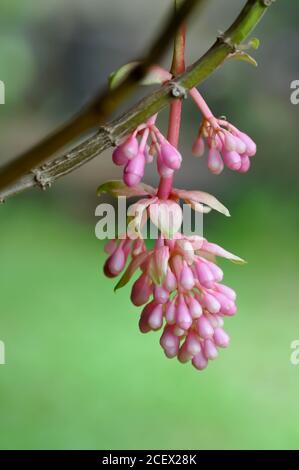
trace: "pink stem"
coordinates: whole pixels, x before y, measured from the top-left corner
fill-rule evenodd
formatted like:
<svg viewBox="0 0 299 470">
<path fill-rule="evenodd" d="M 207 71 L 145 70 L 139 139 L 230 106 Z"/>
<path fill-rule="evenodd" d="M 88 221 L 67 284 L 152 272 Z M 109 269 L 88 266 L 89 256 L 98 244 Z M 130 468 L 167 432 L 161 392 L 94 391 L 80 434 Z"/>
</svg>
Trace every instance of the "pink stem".
<svg viewBox="0 0 299 470">
<path fill-rule="evenodd" d="M 184 24 L 178 32 L 175 39 L 174 47 L 173 60 L 171 70 L 171 74 L 175 76 L 184 72 L 185 70 L 185 50 L 186 28 Z M 177 98 L 170 106 L 168 133 L 167 138 L 171 145 L 177 148 L 178 147 L 181 121 L 182 101 Z M 173 176 L 165 178 L 161 176 L 157 196 L 161 199 L 168 199 L 172 190 Z"/>
<path fill-rule="evenodd" d="M 212 111 L 210 109 L 205 101 L 202 96 L 196 88 L 192 88 L 189 92 L 190 95 L 200 110 L 206 120 L 210 120 L 214 118 Z"/>
</svg>

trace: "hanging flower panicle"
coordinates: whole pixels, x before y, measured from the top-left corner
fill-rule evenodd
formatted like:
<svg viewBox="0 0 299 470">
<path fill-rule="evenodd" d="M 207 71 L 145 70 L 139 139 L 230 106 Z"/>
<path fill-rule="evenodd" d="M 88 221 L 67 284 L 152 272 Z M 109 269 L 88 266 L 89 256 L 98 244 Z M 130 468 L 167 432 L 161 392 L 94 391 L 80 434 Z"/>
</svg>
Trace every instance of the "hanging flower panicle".
<svg viewBox="0 0 299 470">
<path fill-rule="evenodd" d="M 191 361 L 193 366 L 199 370 L 205 369 L 209 361 L 217 358 L 219 348 L 226 348 L 229 344 L 229 335 L 223 330 L 224 318 L 235 315 L 237 308 L 235 303 L 236 295 L 232 289 L 222 283 L 223 273 L 220 267 L 216 264 L 215 257 L 220 256 L 235 262 L 244 262 L 219 246 L 199 237 L 186 237 L 178 233 L 174 239 L 157 238 L 154 250 L 148 250 L 143 240 L 139 239 L 134 240 L 109 241 L 105 248 L 109 255 L 105 265 L 105 272 L 111 277 L 117 276 L 124 270 L 125 262 L 129 251 L 131 255 L 131 262 L 116 288 L 121 287 L 127 283 L 139 268 L 140 273 L 131 290 L 131 300 L 134 305 L 139 307 L 145 305 L 140 316 L 139 327 L 142 333 L 153 331 L 163 330 L 160 340 L 160 344 L 168 358 L 177 357 L 180 362 L 184 363 Z"/>
<path fill-rule="evenodd" d="M 137 195 L 148 196 L 133 205 L 137 215 L 131 222 L 131 231 L 117 239 L 108 241 L 105 248 L 108 257 L 104 266 L 104 273 L 111 278 L 122 275 L 116 286 L 116 290 L 126 285 L 139 269 L 139 276 L 133 285 L 131 292 L 131 302 L 138 307 L 144 306 L 140 316 L 139 327 L 142 333 L 161 330 L 160 344 L 168 358 L 176 357 L 183 363 L 190 361 L 196 369 L 203 370 L 209 362 L 217 357 L 219 349 L 227 347 L 229 343 L 229 337 L 223 328 L 225 317 L 235 315 L 237 308 L 235 303 L 236 295 L 232 289 L 222 284 L 223 272 L 216 262 L 216 257 L 222 257 L 237 263 L 244 262 L 240 258 L 199 236 L 186 237 L 179 232 L 182 219 L 182 211 L 179 203 L 180 199 L 203 212 L 213 209 L 217 210 L 228 216 L 229 212 L 216 198 L 204 192 L 173 189 L 168 200 L 160 200 L 155 194 L 154 188 L 143 184 L 136 186 L 134 192 L 123 183 L 114 181 L 101 186 L 99 192 L 109 192 L 116 196 L 128 190 L 128 196 Z M 152 250 L 148 249 L 142 236 L 141 229 L 148 218 L 158 227 L 159 235 Z M 166 220 L 174 221 L 175 227 L 167 227 Z"/>
<path fill-rule="evenodd" d="M 140 183 L 143 178 L 146 164 L 151 163 L 156 156 L 157 169 L 160 177 L 169 177 L 173 176 L 174 172 L 179 169 L 181 165 L 182 157 L 179 151 L 175 147 L 171 145 L 155 125 L 156 115 L 145 123 L 141 125 L 119 145 L 115 149 L 112 155 L 113 162 L 117 165 L 124 166 L 123 180 L 127 186 L 132 187 Z"/>
<path fill-rule="evenodd" d="M 199 129 L 198 135 L 192 147 L 192 152 L 194 156 L 200 157 L 204 155 L 206 145 L 208 148 L 208 167 L 213 174 L 220 174 L 223 170 L 225 166 L 234 171 L 241 173 L 246 173 L 249 169 L 251 165 L 251 159 L 256 153 L 256 144 L 249 136 L 230 123 L 224 118 L 216 119 L 200 94 L 194 87 L 189 93 L 201 111 L 204 117 L 201 125 Z"/>
</svg>

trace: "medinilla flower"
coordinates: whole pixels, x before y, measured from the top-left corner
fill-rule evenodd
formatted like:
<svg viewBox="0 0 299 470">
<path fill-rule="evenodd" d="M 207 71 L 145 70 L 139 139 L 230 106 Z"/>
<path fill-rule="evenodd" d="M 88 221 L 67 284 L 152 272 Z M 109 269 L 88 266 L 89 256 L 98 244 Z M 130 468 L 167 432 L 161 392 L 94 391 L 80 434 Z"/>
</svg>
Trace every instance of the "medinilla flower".
<svg viewBox="0 0 299 470">
<path fill-rule="evenodd" d="M 197 137 L 193 145 L 192 150 L 193 154 L 199 157 L 204 155 L 206 145 L 208 148 L 208 167 L 212 173 L 219 174 L 223 171 L 224 165 L 230 169 L 243 174 L 249 170 L 251 163 L 250 158 L 256 154 L 256 144 L 248 135 L 242 132 L 223 118 L 219 119 L 215 118 L 200 94 L 194 87 L 190 92 L 190 94 L 202 112 L 204 117 Z"/>
<path fill-rule="evenodd" d="M 116 290 L 126 285 L 138 270 L 139 274 L 132 287 L 131 300 L 136 307 L 144 306 L 138 323 L 141 333 L 162 330 L 160 342 L 167 358 L 177 357 L 181 363 L 191 361 L 194 367 L 200 370 L 204 369 L 210 360 L 217 358 L 219 349 L 227 347 L 229 343 L 229 337 L 223 328 L 225 317 L 236 314 L 236 293 L 230 288 L 222 284 L 223 272 L 216 262 L 216 257 L 222 257 L 237 263 L 244 262 L 240 258 L 199 236 L 186 237 L 178 231 L 183 216 L 178 201 L 182 199 L 192 205 L 199 204 L 199 209 L 216 209 L 229 216 L 227 209 L 214 197 L 204 192 L 173 189 L 169 200 L 163 201 L 156 196 L 156 190 L 150 186 L 141 184 L 134 188 L 128 188 L 120 181 L 113 181 L 99 187 L 99 193 L 108 192 L 113 195 L 146 196 L 133 205 L 132 213 L 136 213 L 131 222 L 131 231 L 116 240 L 108 240 L 105 250 L 109 255 L 104 267 L 105 274 L 109 277 L 116 277 L 122 275 L 115 288 Z M 152 249 L 147 248 L 140 229 L 149 217 L 159 230 L 159 235 Z M 169 228 L 164 222 L 170 218 L 168 212 L 174 214 L 177 226 Z"/>
</svg>

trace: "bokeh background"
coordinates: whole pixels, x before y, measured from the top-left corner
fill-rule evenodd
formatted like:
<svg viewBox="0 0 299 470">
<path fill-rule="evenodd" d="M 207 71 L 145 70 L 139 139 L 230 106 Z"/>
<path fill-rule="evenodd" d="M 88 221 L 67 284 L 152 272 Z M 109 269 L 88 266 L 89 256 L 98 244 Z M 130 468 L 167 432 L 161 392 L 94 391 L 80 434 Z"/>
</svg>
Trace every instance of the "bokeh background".
<svg viewBox="0 0 299 470">
<path fill-rule="evenodd" d="M 226 283 L 237 289 L 239 311 L 235 318 L 227 320 L 226 326 L 232 338 L 231 346 L 203 373 L 165 358 L 159 344 L 159 334 L 141 335 L 138 330 L 138 309 L 130 304 L 128 288 L 113 294 L 113 282 L 104 278 L 101 270 L 104 259 L 102 243 L 95 238 L 96 187 L 107 179 L 120 178 L 120 171 L 112 165 L 110 151 L 58 182 L 46 193 L 35 190 L 18 196 L 0 207 L 0 338 L 6 344 L 6 365 L 0 366 L 0 449 L 190 449 L 299 449 L 299 368 L 290 363 L 291 342 L 299 337 L 298 286 L 298 124 L 299 108 L 290 103 L 290 82 L 299 78 L 298 46 L 299 42 L 298 18 L 299 4 L 290 0 L 276 2 L 253 34 L 261 40 L 261 48 L 253 53 L 259 64 L 258 69 L 237 61 L 228 62 L 200 87 L 216 115 L 225 115 L 236 125 L 254 137 L 259 148 L 252 170 L 246 175 L 235 174 L 226 169 L 221 177 L 210 176 L 203 160 L 192 159 L 190 150 L 200 119 L 192 103 L 185 103 L 181 148 L 184 154 L 183 170 L 176 178 L 177 186 L 202 189 L 213 193 L 230 208 L 232 217 L 227 219 L 219 214 L 211 214 L 205 217 L 205 235 L 248 260 L 244 267 L 223 263 Z M 159 29 L 172 1 L 108 0 L 2 0 L 0 8 L 0 79 L 6 83 L 6 104 L 0 107 L 0 160 L 2 164 L 37 141 L 74 113 L 106 80 L 111 71 L 139 55 Z M 189 62 L 197 59 L 212 43 L 219 30 L 224 31 L 246 0 L 213 0 L 191 21 L 187 55 Z M 154 170 L 149 170 L 146 180 L 155 184 Z M 165 128 L 167 115 L 164 111 L 160 119 L 161 128 Z"/>
</svg>

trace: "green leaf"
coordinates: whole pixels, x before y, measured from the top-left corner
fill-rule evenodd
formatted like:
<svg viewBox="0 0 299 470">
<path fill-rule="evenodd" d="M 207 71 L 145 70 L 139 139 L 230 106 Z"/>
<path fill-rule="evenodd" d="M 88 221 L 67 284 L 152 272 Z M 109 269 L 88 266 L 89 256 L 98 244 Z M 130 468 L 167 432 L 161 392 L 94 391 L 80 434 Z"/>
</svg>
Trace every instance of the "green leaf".
<svg viewBox="0 0 299 470">
<path fill-rule="evenodd" d="M 97 195 L 106 194 L 111 195 L 115 197 L 123 196 L 127 197 L 142 196 L 155 195 L 155 189 L 149 185 L 142 183 L 139 184 L 134 187 L 129 187 L 121 180 L 111 180 L 113 181 L 108 181 L 99 186 L 97 190 Z"/>
<path fill-rule="evenodd" d="M 115 291 L 125 286 L 130 280 L 134 274 L 135 272 L 146 259 L 148 257 L 149 253 L 147 251 L 140 254 L 133 259 L 130 263 L 128 267 L 123 275 L 115 287 L 114 290 Z"/>
<path fill-rule="evenodd" d="M 238 60 L 244 61 L 256 67 L 258 65 L 255 59 L 247 53 L 243 51 L 237 51 L 237 52 L 231 55 L 230 58 Z"/>
</svg>

